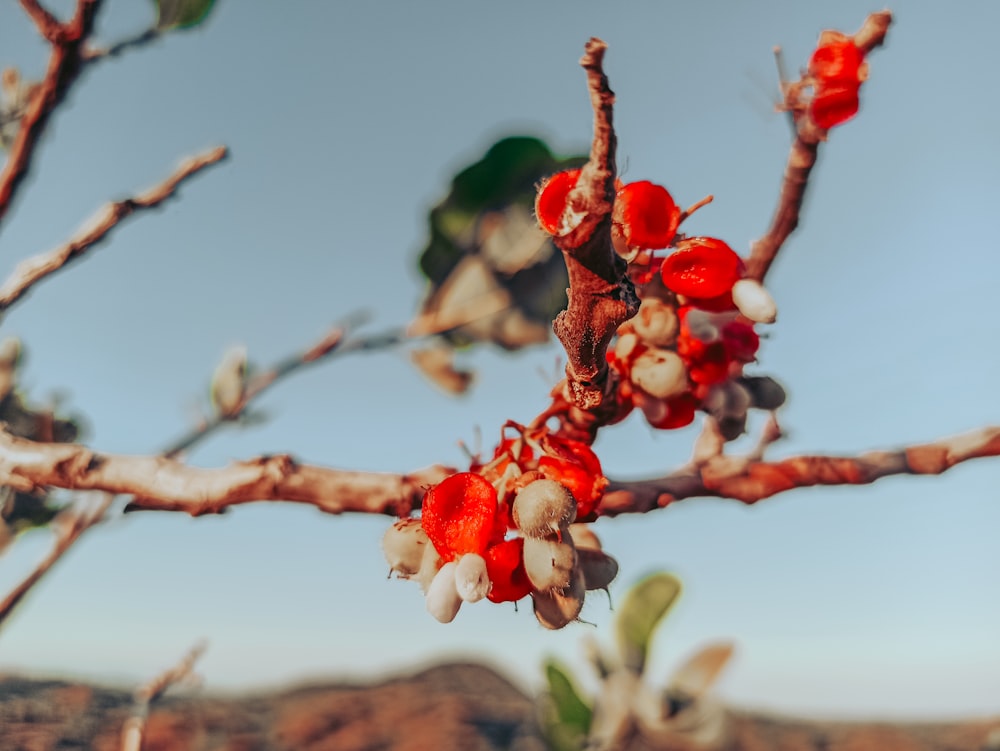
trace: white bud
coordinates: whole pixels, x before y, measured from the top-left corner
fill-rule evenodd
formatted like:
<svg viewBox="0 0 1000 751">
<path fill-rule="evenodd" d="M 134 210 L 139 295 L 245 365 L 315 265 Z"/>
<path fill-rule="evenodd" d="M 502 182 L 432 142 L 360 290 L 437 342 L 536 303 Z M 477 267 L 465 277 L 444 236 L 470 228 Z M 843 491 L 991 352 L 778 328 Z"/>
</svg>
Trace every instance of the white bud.
<svg viewBox="0 0 1000 751">
<path fill-rule="evenodd" d="M 751 279 L 741 279 L 734 284 L 732 290 L 732 299 L 740 313 L 752 321 L 762 323 L 773 323 L 776 319 L 777 313 L 776 304 L 772 296 L 758 281 Z"/>
<path fill-rule="evenodd" d="M 631 376 L 633 383 L 649 395 L 662 399 L 668 399 L 684 393 L 688 388 L 688 373 L 683 361 L 675 352 L 659 349 L 650 349 L 638 357 L 632 367 Z"/>
<path fill-rule="evenodd" d="M 575 521 L 577 507 L 576 502 L 569 490 L 556 481 L 548 479 L 539 479 L 530 483 L 518 492 L 512 504 L 512 516 L 515 524 L 525 537 L 543 538 L 560 533 L 560 528 Z"/>
<path fill-rule="evenodd" d="M 634 333 L 631 332 L 620 335 L 614 344 L 614 353 L 616 357 L 623 360 L 627 360 L 631 354 L 639 344 L 639 337 Z"/>
<path fill-rule="evenodd" d="M 619 567 L 615 559 L 599 550 L 589 549 L 582 549 L 577 551 L 578 555 L 579 566 L 584 575 L 587 590 L 606 589 L 617 575 Z"/>
<path fill-rule="evenodd" d="M 658 347 L 668 347 L 675 342 L 679 328 L 679 322 L 674 308 L 660 299 L 651 297 L 642 300 L 638 313 L 631 321 L 635 333 L 647 344 Z"/>
<path fill-rule="evenodd" d="M 427 609 L 440 623 L 449 623 L 455 618 L 463 602 L 457 591 L 455 574 L 457 566 L 456 562 L 448 562 L 438 570 L 427 590 L 425 600 Z"/>
<path fill-rule="evenodd" d="M 424 547 L 419 569 L 413 577 L 419 585 L 422 591 L 426 594 L 433 580 L 442 564 L 440 556 L 432 544 L 429 544 Z"/>
<path fill-rule="evenodd" d="M 531 592 L 535 617 L 544 628 L 555 630 L 560 629 L 578 618 L 584 603 L 586 592 L 586 583 L 582 572 L 578 567 L 574 573 L 569 587 L 565 591 Z"/>
<path fill-rule="evenodd" d="M 564 590 L 570 585 L 577 562 L 577 552 L 571 543 L 526 537 L 524 541 L 523 557 L 525 570 L 530 581 L 534 588 L 539 591 Z"/>
<path fill-rule="evenodd" d="M 482 600 L 490 592 L 491 584 L 487 572 L 486 563 L 483 557 L 474 553 L 464 554 L 458 561 L 455 573 L 456 588 L 459 596 L 462 600 L 472 603 Z"/>
<path fill-rule="evenodd" d="M 432 547 L 419 519 L 413 518 L 405 518 L 397 521 L 388 529 L 383 537 L 382 544 L 383 551 L 392 571 L 402 578 L 407 579 L 415 575 L 420 570 L 426 547 Z"/>
<path fill-rule="evenodd" d="M 247 350 L 245 346 L 237 345 L 229 349 L 224 355 L 213 376 L 210 393 L 213 405 L 218 415 L 224 418 L 237 418 L 242 409 L 245 395 L 247 363 Z"/>
</svg>

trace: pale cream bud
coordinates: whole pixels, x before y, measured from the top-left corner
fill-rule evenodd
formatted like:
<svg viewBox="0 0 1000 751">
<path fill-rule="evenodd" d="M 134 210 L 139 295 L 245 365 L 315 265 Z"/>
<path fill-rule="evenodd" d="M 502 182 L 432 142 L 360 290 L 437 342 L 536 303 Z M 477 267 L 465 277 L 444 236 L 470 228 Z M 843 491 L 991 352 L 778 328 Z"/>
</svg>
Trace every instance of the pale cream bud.
<svg viewBox="0 0 1000 751">
<path fill-rule="evenodd" d="M 426 547 L 432 547 L 419 519 L 413 518 L 399 519 L 388 529 L 383 537 L 382 544 L 383 551 L 392 571 L 402 578 L 406 579 L 415 575 L 420 569 Z"/>
<path fill-rule="evenodd" d="M 454 620 L 462 604 L 462 600 L 457 591 L 455 574 L 457 566 L 456 562 L 448 562 L 437 571 L 426 593 L 425 600 L 427 609 L 440 623 L 448 623 Z"/>
<path fill-rule="evenodd" d="M 544 628 L 555 630 L 560 629 L 578 618 L 584 603 L 586 592 L 586 583 L 582 572 L 578 567 L 574 572 L 570 585 L 565 591 L 554 590 L 545 592 L 531 592 L 535 617 Z"/>
<path fill-rule="evenodd" d="M 752 321 L 760 323 L 772 323 L 776 320 L 777 312 L 776 304 L 772 296 L 758 281 L 751 279 L 741 279 L 734 284 L 732 290 L 732 299 L 740 313 Z"/>
<path fill-rule="evenodd" d="M 571 543 L 525 537 L 523 553 L 525 571 L 534 588 L 540 591 L 563 590 L 570 585 L 577 562 L 577 552 Z"/>
<path fill-rule="evenodd" d="M 659 299 L 650 297 L 642 300 L 638 313 L 631 321 L 635 333 L 647 344 L 658 347 L 667 347 L 673 344 L 676 340 L 679 328 L 679 322 L 674 307 Z"/>
<path fill-rule="evenodd" d="M 491 584 L 487 572 L 486 563 L 483 557 L 474 553 L 468 553 L 458 559 L 455 575 L 456 587 L 459 597 L 464 601 L 472 603 L 482 600 L 490 592 Z"/>
<path fill-rule="evenodd" d="M 634 384 L 648 394 L 659 399 L 669 399 L 684 393 L 688 388 L 688 373 L 683 361 L 675 352 L 659 349 L 649 349 L 637 358 L 631 370 L 631 378 Z"/>
</svg>

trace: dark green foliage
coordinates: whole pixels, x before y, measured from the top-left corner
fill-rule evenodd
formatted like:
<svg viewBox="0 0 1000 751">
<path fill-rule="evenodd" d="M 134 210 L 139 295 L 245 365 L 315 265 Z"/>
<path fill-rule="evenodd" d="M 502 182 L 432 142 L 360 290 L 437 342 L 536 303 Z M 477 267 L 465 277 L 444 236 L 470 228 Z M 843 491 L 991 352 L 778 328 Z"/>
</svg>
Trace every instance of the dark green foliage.
<svg viewBox="0 0 1000 751">
<path fill-rule="evenodd" d="M 548 688 L 548 694 L 542 707 L 542 715 L 541 720 L 546 741 L 552 751 L 576 751 L 581 748 L 589 732 L 592 718 L 592 709 L 579 695 L 567 672 L 553 661 L 548 661 L 545 666 Z"/>
<path fill-rule="evenodd" d="M 160 31 L 165 31 L 175 29 L 190 29 L 200 24 L 207 18 L 213 7 L 216 0 L 153 0 L 157 10 L 157 20 L 154 28 Z"/>
<path fill-rule="evenodd" d="M 641 674 L 644 669 L 652 635 L 659 623 L 676 601 L 681 591 L 681 583 L 674 575 L 664 572 L 659 572 L 646 577 L 627 592 L 619 610 L 615 625 L 619 648 L 624 666 L 635 673 Z"/>
</svg>

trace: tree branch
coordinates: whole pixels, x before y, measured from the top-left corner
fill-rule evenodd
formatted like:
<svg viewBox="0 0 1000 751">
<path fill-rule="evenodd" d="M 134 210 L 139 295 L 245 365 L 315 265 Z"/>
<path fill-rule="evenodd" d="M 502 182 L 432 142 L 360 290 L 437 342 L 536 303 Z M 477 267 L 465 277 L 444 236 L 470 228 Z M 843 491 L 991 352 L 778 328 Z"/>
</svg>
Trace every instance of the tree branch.
<svg viewBox="0 0 1000 751">
<path fill-rule="evenodd" d="M 29 171 L 34 151 L 51 114 L 62 101 L 83 67 L 83 50 L 87 39 L 90 35 L 101 0 L 78 0 L 74 17 L 65 24 L 60 24 L 33 0 L 22 0 L 22 5 L 45 37 L 53 44 L 45 78 L 34 92 L 28 105 L 0 176 L 0 224 L 9 209 L 18 188 Z"/>
<path fill-rule="evenodd" d="M 765 234 L 752 244 L 750 257 L 747 261 L 747 277 L 762 281 L 785 241 L 797 227 L 810 173 L 816 161 L 820 142 L 826 141 L 826 131 L 816 127 L 808 117 L 802 117 L 802 112 L 796 112 L 797 86 L 782 86 L 786 94 L 785 107 L 793 112 L 795 127 L 795 138 L 791 146 L 777 205 L 770 226 Z M 854 37 L 855 44 L 866 54 L 882 44 L 892 19 L 891 12 L 883 11 L 869 15 Z"/>
<path fill-rule="evenodd" d="M 555 318 L 553 329 L 567 353 L 566 384 L 567 400 L 583 410 L 597 409 L 613 389 L 605 356 L 607 348 L 619 325 L 636 314 L 639 302 L 633 285 L 626 275 L 626 262 L 615 253 L 611 240 L 611 214 L 615 192 L 616 165 L 615 161 L 616 139 L 612 121 L 614 98 L 602 66 L 606 43 L 593 37 L 587 44 L 580 64 L 587 72 L 587 81 L 594 112 L 594 133 L 589 160 L 583 167 L 576 185 L 569 194 L 563 220 L 566 231 L 552 239 L 563 253 L 569 275 L 568 307 Z"/>
<path fill-rule="evenodd" d="M 611 481 L 601 505 L 600 514 L 610 516 L 627 513 L 644 513 L 688 498 L 699 497 L 727 498 L 750 504 L 789 490 L 818 485 L 855 485 L 870 484 L 881 478 L 899 474 L 938 475 L 960 463 L 973 459 L 1000 456 L 1000 426 L 989 426 L 938 441 L 895 450 L 865 452 L 855 457 L 820 456 L 797 456 L 773 462 L 758 461 L 757 456 L 743 457 L 719 456 L 696 468 L 683 470 L 659 479 L 632 481 Z"/>
<path fill-rule="evenodd" d="M 95 490 L 136 496 L 125 510 L 151 510 L 182 511 L 193 516 L 220 513 L 237 504 L 269 500 L 310 504 L 332 515 L 348 512 L 405 516 L 420 505 L 425 489 L 456 471 L 437 465 L 407 475 L 343 470 L 298 464 L 288 455 L 263 456 L 219 469 L 195 468 L 165 457 L 111 455 L 98 453 L 76 444 L 36 443 L 0 431 L 0 483 L 25 491 L 49 486 L 73 490 Z"/>
<path fill-rule="evenodd" d="M 226 147 L 218 147 L 185 160 L 170 177 L 157 186 L 135 197 L 109 203 L 97 211 L 85 224 L 75 237 L 56 249 L 27 259 L 18 264 L 14 271 L 0 287 L 0 314 L 5 311 L 25 295 L 36 283 L 65 266 L 105 239 L 108 234 L 126 218 L 137 211 L 156 207 L 175 194 L 181 183 L 207 167 L 225 159 L 228 153 Z"/>
</svg>

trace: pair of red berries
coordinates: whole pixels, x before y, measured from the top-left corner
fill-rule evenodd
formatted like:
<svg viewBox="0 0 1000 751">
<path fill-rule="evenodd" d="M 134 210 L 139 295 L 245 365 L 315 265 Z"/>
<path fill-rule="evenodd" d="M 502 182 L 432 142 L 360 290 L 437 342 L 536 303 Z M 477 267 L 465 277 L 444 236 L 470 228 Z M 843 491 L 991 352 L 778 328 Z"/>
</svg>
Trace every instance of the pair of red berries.
<svg viewBox="0 0 1000 751">
<path fill-rule="evenodd" d="M 665 285 L 675 293 L 707 302 L 727 294 L 744 273 L 743 261 L 724 241 L 710 237 L 691 237 L 678 241 L 675 250 L 665 258 L 649 258 L 651 272 L 659 271 Z M 612 214 L 612 234 L 620 253 L 666 249 L 674 243 L 683 214 L 666 188 L 649 181 L 638 181 L 618 186 Z M 557 238 L 573 229 L 567 220 L 572 214 L 568 205 L 568 198 L 581 173 L 580 168 L 559 173 L 550 178 L 540 187 L 536 200 L 536 213 L 540 227 Z M 732 309 L 731 301 L 722 308 Z"/>
<path fill-rule="evenodd" d="M 809 73 L 813 81 L 813 95 L 809 108 L 810 117 L 819 128 L 827 129 L 843 123 L 855 116 L 859 108 L 859 88 L 867 77 L 867 65 L 864 61 L 863 51 L 856 46 L 852 38 L 838 31 L 826 30 L 820 36 L 818 45 L 809 62 Z"/>
</svg>

